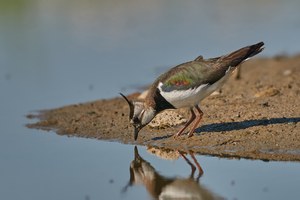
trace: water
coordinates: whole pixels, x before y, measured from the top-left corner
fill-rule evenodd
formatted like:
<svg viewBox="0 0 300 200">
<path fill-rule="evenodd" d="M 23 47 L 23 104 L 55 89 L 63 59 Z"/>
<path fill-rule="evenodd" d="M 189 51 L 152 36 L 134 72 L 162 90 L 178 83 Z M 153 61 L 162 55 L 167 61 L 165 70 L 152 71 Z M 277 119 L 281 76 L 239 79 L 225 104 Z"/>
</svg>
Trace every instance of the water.
<svg viewBox="0 0 300 200">
<path fill-rule="evenodd" d="M 121 91 L 127 93 L 135 91 L 136 87 L 150 83 L 165 68 L 194 58 L 201 54 L 206 57 L 219 55 L 243 46 L 263 40 L 267 47 L 261 56 L 270 56 L 281 53 L 294 54 L 300 52 L 300 47 L 297 42 L 300 34 L 300 24 L 299 1 L 200 1 L 123 1 L 26 0 L 0 1 L 0 89 L 1 95 L 0 114 L 0 199 L 14 200 L 21 199 L 152 199 L 144 185 L 135 185 L 122 192 L 129 180 L 129 168 L 134 156 L 134 146 L 103 142 L 97 140 L 58 136 L 54 133 L 27 129 L 24 125 L 30 121 L 24 116 L 32 111 L 116 96 Z M 197 155 L 197 159 L 204 172 L 197 184 L 218 196 L 230 199 L 296 199 L 300 194 L 298 186 L 300 180 L 299 171 L 300 167 L 299 163 L 283 162 L 268 162 L 243 160 L 230 160 Z M 144 147 L 138 147 L 141 157 L 150 163 L 160 177 L 174 180 L 178 177 L 185 180 L 190 176 L 191 168 L 183 158 L 173 161 L 165 161 L 147 153 Z"/>
</svg>

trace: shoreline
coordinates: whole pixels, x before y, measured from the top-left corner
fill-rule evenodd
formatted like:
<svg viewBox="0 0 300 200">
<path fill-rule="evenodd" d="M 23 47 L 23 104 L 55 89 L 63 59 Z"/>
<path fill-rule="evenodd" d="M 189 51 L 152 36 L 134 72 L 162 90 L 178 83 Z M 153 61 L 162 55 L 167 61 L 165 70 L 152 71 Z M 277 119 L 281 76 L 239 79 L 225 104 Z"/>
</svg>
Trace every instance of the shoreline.
<svg viewBox="0 0 300 200">
<path fill-rule="evenodd" d="M 189 138 L 185 135 L 179 137 L 175 139 L 171 136 L 180 128 L 182 123 L 160 123 L 159 114 L 156 121 L 157 125 L 145 127 L 140 133 L 137 141 L 133 141 L 133 130 L 129 123 L 128 118 L 129 111 L 127 103 L 120 97 L 66 106 L 27 115 L 28 119 L 37 118 L 38 122 L 28 124 L 26 127 L 56 132 L 60 135 L 64 135 L 112 141 L 117 141 L 121 143 L 157 147 L 182 151 L 222 157 L 285 161 L 300 161 L 300 78 L 300 55 L 287 57 L 279 56 L 271 58 L 264 58 L 252 59 L 242 64 L 241 73 L 241 79 L 237 80 L 232 76 L 219 92 L 204 99 L 200 105 L 204 113 L 203 118 L 193 137 Z M 187 109 L 171 110 L 181 119 L 188 118 L 189 114 Z M 169 122 L 174 120 L 174 113 L 170 114 L 168 110 L 162 113 L 164 119 L 170 118 Z M 137 98 L 140 93 L 128 95 L 128 98 Z"/>
</svg>

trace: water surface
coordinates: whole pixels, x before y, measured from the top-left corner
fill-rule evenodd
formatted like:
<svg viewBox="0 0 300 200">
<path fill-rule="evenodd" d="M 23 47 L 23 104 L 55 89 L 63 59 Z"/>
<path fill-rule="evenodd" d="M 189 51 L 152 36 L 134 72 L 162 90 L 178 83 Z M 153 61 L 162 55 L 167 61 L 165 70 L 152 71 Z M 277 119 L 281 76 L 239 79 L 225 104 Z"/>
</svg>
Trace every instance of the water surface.
<svg viewBox="0 0 300 200">
<path fill-rule="evenodd" d="M 300 34 L 300 24 L 299 1 L 294 0 L 284 1 L 238 1 L 234 0 L 224 1 L 128 1 L 32 0 L 26 1 L 20 0 L 10 1 L 0 0 L 0 89 L 1 93 L 0 116 L 1 137 L 0 142 L 0 199 L 131 199 L 152 199 L 151 195 L 143 185 L 134 185 L 123 190 L 130 178 L 129 168 L 134 156 L 134 146 L 87 139 L 63 137 L 50 132 L 26 129 L 24 125 L 30 121 L 24 116 L 32 111 L 116 96 L 121 91 L 127 93 L 134 91 L 135 87 L 151 83 L 161 70 L 196 57 L 201 54 L 206 57 L 219 55 L 243 46 L 263 40 L 267 47 L 261 56 L 272 56 L 280 53 L 295 54 L 300 52 L 300 47 L 297 42 Z M 196 157 L 204 172 L 199 181 L 199 185 L 214 194 L 229 199 L 296 199 L 300 194 L 298 187 L 300 164 L 296 163 L 222 159 L 198 155 Z M 191 172 L 190 166 L 182 157 L 175 161 L 162 160 L 147 153 L 144 147 L 138 147 L 141 157 L 150 164 L 161 177 L 174 180 L 178 178 L 187 179 Z"/>
</svg>

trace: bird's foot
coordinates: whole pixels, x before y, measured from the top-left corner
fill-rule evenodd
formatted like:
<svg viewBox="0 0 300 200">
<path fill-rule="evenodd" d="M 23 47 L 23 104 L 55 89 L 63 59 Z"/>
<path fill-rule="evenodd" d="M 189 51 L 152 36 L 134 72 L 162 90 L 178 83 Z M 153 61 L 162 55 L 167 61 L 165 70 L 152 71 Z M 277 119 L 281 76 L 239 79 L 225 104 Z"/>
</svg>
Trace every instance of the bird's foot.
<svg viewBox="0 0 300 200">
<path fill-rule="evenodd" d="M 173 136 L 174 139 L 176 139 L 182 134 L 175 133 Z"/>
<path fill-rule="evenodd" d="M 179 137 L 181 134 L 182 136 L 183 130 L 181 130 L 179 131 L 173 135 L 173 137 L 174 139 Z"/>
<path fill-rule="evenodd" d="M 192 132 L 190 132 L 187 134 L 188 138 L 189 138 L 194 136 L 194 133 Z"/>
</svg>

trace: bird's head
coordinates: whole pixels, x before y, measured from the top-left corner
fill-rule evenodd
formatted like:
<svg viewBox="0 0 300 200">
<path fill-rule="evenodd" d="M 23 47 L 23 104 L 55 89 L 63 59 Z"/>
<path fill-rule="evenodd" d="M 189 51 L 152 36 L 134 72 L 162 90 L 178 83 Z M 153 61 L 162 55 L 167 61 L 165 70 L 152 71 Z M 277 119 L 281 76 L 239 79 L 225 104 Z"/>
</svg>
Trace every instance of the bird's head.
<svg viewBox="0 0 300 200">
<path fill-rule="evenodd" d="M 128 100 L 126 96 L 120 93 L 121 96 L 125 99 L 128 104 L 130 109 L 129 116 L 130 124 L 132 124 L 134 128 L 134 139 L 136 140 L 138 136 L 139 131 L 145 126 L 149 123 L 151 122 L 151 120 L 155 117 L 156 113 L 156 112 L 153 107 L 148 106 L 147 107 L 143 101 L 134 101 Z"/>
</svg>

